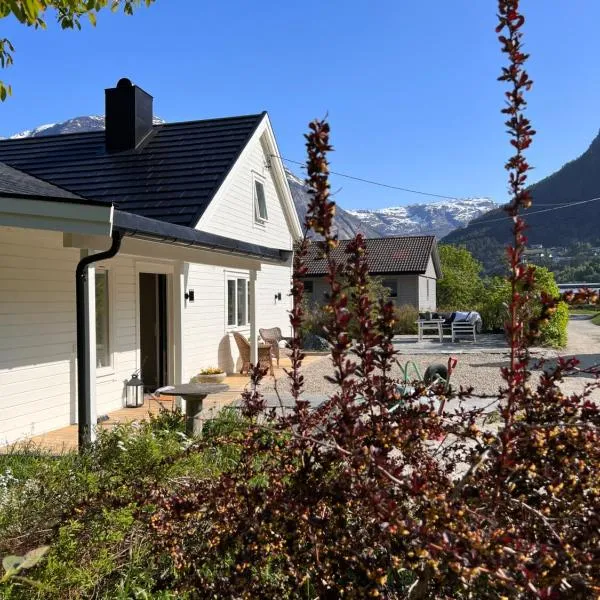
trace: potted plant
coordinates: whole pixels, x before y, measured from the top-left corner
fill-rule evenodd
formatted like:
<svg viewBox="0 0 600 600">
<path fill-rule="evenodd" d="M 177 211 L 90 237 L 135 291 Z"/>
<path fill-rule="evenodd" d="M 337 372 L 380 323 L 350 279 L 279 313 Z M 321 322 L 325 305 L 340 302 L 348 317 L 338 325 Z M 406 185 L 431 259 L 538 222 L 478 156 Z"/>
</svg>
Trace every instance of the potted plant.
<svg viewBox="0 0 600 600">
<path fill-rule="evenodd" d="M 226 375 L 224 371 L 217 367 L 210 367 L 201 370 L 197 375 L 191 378 L 190 383 L 222 383 L 225 379 Z"/>
</svg>

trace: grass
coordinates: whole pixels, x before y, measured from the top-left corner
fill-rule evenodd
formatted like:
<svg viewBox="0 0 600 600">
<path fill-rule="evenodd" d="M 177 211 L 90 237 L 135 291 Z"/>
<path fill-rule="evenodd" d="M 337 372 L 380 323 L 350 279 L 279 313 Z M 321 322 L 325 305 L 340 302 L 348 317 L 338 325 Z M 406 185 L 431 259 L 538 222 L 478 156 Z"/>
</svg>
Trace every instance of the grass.
<svg viewBox="0 0 600 600">
<path fill-rule="evenodd" d="M 586 306 L 584 307 L 570 308 L 569 311 L 570 315 L 583 315 L 592 317 L 591 322 L 595 325 L 600 325 L 600 307 L 590 306 Z"/>
<path fill-rule="evenodd" d="M 595 315 L 600 314 L 597 312 L 599 311 L 592 308 L 569 308 L 569 313 L 573 315 Z"/>
</svg>

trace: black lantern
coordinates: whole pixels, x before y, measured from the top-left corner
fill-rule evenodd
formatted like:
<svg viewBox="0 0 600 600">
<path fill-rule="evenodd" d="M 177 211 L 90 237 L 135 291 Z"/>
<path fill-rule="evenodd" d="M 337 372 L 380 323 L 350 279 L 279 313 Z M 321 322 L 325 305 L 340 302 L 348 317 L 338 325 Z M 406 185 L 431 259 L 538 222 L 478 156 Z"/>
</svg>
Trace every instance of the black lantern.
<svg viewBox="0 0 600 600">
<path fill-rule="evenodd" d="M 126 382 L 126 407 L 133 408 L 143 406 L 144 402 L 144 388 L 142 380 L 139 377 L 137 373 L 133 373 L 129 381 Z"/>
</svg>

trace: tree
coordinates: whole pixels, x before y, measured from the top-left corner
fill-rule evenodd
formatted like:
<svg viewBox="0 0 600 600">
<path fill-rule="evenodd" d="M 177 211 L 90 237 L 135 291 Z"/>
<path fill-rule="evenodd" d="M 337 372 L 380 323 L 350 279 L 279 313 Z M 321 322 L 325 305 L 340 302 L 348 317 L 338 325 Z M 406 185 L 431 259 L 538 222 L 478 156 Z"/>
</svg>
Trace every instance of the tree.
<svg viewBox="0 0 600 600">
<path fill-rule="evenodd" d="M 480 301 L 483 285 L 480 275 L 482 269 L 481 265 L 466 248 L 443 244 L 439 248 L 442 272 L 442 279 L 438 281 L 437 292 L 438 305 L 442 308 L 471 310 Z"/>
<path fill-rule="evenodd" d="M 135 9 L 142 4 L 150 6 L 155 0 L 0 0 L 0 19 L 12 15 L 22 24 L 30 27 L 46 29 L 46 15 L 49 10 L 54 11 L 58 23 L 62 29 L 81 29 L 81 19 L 86 18 L 95 27 L 97 13 L 108 6 L 115 12 L 122 9 L 125 14 L 132 15 Z M 0 67 L 5 68 L 13 64 L 13 55 L 15 48 L 8 38 L 0 38 Z M 0 80 L 0 100 L 4 101 L 11 92 L 11 87 Z"/>
</svg>

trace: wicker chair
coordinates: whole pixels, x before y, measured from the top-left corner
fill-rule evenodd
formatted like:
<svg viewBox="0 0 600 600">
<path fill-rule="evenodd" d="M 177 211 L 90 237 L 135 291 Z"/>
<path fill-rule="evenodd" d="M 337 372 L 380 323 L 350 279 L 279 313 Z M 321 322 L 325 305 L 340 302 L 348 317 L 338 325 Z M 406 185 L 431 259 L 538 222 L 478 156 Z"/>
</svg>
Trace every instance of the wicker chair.
<svg viewBox="0 0 600 600">
<path fill-rule="evenodd" d="M 278 326 L 273 328 L 264 328 L 259 329 L 259 333 L 261 338 L 271 347 L 271 351 L 277 362 L 277 366 L 279 366 L 280 352 L 279 342 L 283 341 L 289 342 L 289 338 L 283 338 L 281 330 Z"/>
<path fill-rule="evenodd" d="M 233 332 L 234 338 L 238 347 L 239 353 L 242 360 L 242 366 L 240 372 L 242 374 L 248 373 L 250 366 L 250 343 L 244 336 L 237 332 Z M 269 370 L 270 375 L 274 375 L 271 352 L 271 346 L 264 344 L 259 344 L 258 349 L 258 360 L 261 367 L 270 369 Z"/>
</svg>

